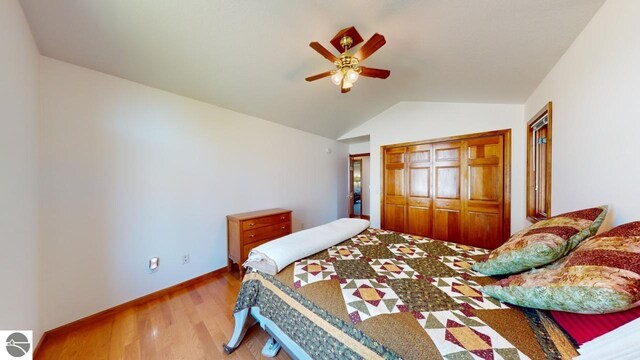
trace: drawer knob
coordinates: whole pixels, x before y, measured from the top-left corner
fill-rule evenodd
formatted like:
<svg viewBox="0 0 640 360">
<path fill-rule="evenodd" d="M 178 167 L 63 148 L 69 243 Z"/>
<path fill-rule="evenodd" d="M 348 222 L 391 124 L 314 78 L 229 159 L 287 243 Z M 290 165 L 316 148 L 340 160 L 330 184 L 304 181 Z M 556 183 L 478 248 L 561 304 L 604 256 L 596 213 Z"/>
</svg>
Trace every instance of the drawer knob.
<svg viewBox="0 0 640 360">
<path fill-rule="evenodd" d="M 283 230 L 287 227 L 283 226 L 282 225 L 281 230 Z"/>
<path fill-rule="evenodd" d="M 254 238 L 255 236 L 255 234 L 252 234 L 248 237 L 250 238 Z"/>
<path fill-rule="evenodd" d="M 255 227 L 255 223 L 250 223 L 249 226 L 253 227 L 254 225 Z"/>
<path fill-rule="evenodd" d="M 284 220 L 285 218 L 285 216 L 283 216 L 279 219 Z"/>
</svg>

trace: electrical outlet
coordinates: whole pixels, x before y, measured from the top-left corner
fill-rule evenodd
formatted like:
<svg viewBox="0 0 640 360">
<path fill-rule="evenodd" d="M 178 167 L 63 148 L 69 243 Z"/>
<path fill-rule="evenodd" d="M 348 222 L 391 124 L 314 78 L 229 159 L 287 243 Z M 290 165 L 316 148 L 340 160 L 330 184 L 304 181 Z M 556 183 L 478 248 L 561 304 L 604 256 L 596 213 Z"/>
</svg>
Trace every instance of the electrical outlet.
<svg viewBox="0 0 640 360">
<path fill-rule="evenodd" d="M 149 260 L 149 269 L 151 273 L 155 273 L 158 269 L 159 265 L 159 259 L 158 257 L 154 257 Z"/>
<path fill-rule="evenodd" d="M 190 254 L 185 254 L 187 255 L 183 255 L 182 260 L 182 264 L 184 265 L 189 263 L 190 261 Z"/>
</svg>

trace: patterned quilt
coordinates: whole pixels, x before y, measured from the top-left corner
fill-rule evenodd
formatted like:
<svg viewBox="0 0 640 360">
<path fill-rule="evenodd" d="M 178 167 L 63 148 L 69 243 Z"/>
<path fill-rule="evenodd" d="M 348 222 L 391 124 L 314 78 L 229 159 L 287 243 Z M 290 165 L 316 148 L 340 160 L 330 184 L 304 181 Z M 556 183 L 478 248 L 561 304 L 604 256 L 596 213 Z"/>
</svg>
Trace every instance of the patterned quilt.
<svg viewBox="0 0 640 360">
<path fill-rule="evenodd" d="M 480 292 L 480 286 L 496 280 L 470 270 L 476 258 L 487 255 L 487 250 L 388 231 L 369 229 L 339 244 L 289 266 L 273 277 L 253 270 L 246 275 L 236 303 L 235 311 L 258 306 L 262 315 L 273 321 L 294 341 L 315 359 L 356 359 L 360 358 L 415 359 L 443 358 L 453 360 L 482 359 L 528 359 L 559 358 L 575 349 L 545 314 L 534 310 L 518 308 L 502 303 Z"/>
</svg>

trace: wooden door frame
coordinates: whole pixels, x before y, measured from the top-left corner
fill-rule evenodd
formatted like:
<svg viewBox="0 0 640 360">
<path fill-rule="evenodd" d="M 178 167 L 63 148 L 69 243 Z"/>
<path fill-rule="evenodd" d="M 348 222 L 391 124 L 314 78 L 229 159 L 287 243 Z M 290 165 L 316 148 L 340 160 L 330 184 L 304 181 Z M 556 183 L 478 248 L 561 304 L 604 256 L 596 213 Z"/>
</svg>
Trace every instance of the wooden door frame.
<svg viewBox="0 0 640 360">
<path fill-rule="evenodd" d="M 354 181 L 353 176 L 353 165 L 355 158 L 359 157 L 363 157 L 370 156 L 370 153 L 360 153 L 356 154 L 349 154 L 349 176 L 348 199 L 349 197 L 348 206 L 349 206 L 348 213 L 348 217 L 350 218 L 354 216 L 353 211 L 355 200 L 354 196 L 351 195 L 354 191 L 353 186 Z M 361 209 L 360 218 L 363 218 L 362 197 L 361 200 Z M 361 166 L 361 178 L 362 176 L 362 164 Z M 368 214 L 366 217 L 369 218 Z"/>
<path fill-rule="evenodd" d="M 384 145 L 380 147 L 380 157 L 381 161 L 380 172 L 381 185 L 380 206 L 380 220 L 381 228 L 385 229 L 385 218 L 384 214 L 385 202 L 386 186 L 384 173 L 386 164 L 384 154 L 387 149 L 399 147 L 404 147 L 442 142 L 465 140 L 484 137 L 497 136 L 503 136 L 503 144 L 504 148 L 503 161 L 503 195 L 504 199 L 503 210 L 503 226 L 502 233 L 503 241 L 508 240 L 511 235 L 511 140 L 512 129 L 501 129 L 492 131 L 453 136 L 426 140 Z"/>
</svg>

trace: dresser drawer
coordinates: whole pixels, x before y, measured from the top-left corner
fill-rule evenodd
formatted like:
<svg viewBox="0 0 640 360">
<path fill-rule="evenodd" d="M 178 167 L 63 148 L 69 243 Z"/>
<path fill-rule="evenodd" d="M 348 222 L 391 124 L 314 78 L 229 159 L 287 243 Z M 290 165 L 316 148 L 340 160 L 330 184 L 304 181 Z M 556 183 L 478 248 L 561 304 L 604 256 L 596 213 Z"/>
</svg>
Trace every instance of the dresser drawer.
<svg viewBox="0 0 640 360">
<path fill-rule="evenodd" d="M 275 239 L 291 233 L 291 223 L 281 223 L 273 225 L 262 227 L 254 230 L 244 231 L 242 235 L 243 239 L 243 244 L 253 243 L 258 241 Z"/>
<path fill-rule="evenodd" d="M 243 231 L 255 229 L 271 225 L 278 223 L 289 222 L 291 218 L 291 213 L 284 213 L 282 214 L 273 215 L 242 221 L 241 227 Z"/>
<path fill-rule="evenodd" d="M 270 241 L 272 239 L 267 239 L 249 244 L 243 246 L 242 259 L 246 260 L 247 259 L 249 254 L 252 249 Z"/>
<path fill-rule="evenodd" d="M 274 239 L 290 234 L 292 230 L 292 211 L 288 209 L 278 208 L 270 209 L 227 215 L 228 251 L 228 269 L 231 270 L 234 263 L 239 265 L 240 275 L 242 277 L 244 273 L 244 269 L 242 265 L 246 260 L 250 251 L 254 248 Z"/>
</svg>

